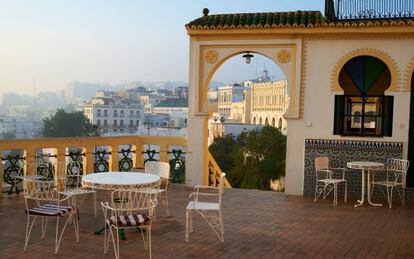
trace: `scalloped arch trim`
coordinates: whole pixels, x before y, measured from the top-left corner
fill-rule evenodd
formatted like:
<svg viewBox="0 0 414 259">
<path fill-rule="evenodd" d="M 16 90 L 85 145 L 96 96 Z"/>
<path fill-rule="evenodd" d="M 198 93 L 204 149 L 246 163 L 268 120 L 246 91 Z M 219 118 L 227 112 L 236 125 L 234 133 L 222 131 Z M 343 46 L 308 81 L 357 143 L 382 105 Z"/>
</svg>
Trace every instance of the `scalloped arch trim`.
<svg viewBox="0 0 414 259">
<path fill-rule="evenodd" d="M 404 75 L 403 84 L 403 91 L 406 92 L 411 92 L 411 82 L 412 76 L 414 72 L 414 56 L 409 63 L 407 67 Z"/>
<path fill-rule="evenodd" d="M 385 91 L 397 92 L 399 91 L 398 87 L 398 83 L 400 79 L 400 75 L 398 67 L 395 61 L 386 53 L 382 51 L 376 49 L 368 48 L 361 48 L 352 51 L 343 56 L 337 63 L 335 67 L 331 76 L 331 90 L 335 92 L 339 92 L 344 91 L 339 84 L 339 75 L 342 68 L 348 61 L 355 57 L 360 56 L 372 56 L 381 60 L 387 65 L 390 71 L 391 75 L 391 86 Z"/>
</svg>

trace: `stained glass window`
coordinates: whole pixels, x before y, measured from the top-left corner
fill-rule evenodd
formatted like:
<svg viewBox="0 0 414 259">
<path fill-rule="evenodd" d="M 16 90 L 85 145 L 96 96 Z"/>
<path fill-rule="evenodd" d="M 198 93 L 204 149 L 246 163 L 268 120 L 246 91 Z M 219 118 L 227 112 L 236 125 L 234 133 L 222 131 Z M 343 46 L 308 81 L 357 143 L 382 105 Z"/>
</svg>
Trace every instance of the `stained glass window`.
<svg viewBox="0 0 414 259">
<path fill-rule="evenodd" d="M 368 56 L 359 56 L 348 61 L 340 71 L 339 79 L 339 83 L 344 91 L 344 95 L 335 97 L 335 118 L 334 133 L 341 135 L 376 136 L 391 136 L 392 132 L 392 121 L 393 97 L 384 95 L 385 90 L 391 85 L 391 74 L 386 64 L 382 61 L 374 57 Z"/>
</svg>

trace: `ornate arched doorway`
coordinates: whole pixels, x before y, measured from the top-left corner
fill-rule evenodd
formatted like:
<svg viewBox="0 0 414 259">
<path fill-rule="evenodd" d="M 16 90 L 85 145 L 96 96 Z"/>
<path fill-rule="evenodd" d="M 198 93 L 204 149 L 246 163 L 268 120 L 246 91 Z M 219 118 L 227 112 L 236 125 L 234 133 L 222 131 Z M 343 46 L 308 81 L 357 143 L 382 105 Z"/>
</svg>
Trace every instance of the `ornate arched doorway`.
<svg viewBox="0 0 414 259">
<path fill-rule="evenodd" d="M 236 35 L 230 36 L 234 39 L 229 39 L 226 35 L 218 34 L 206 34 L 196 29 L 187 28 L 190 36 L 189 107 L 189 112 L 187 146 L 190 147 L 190 154 L 186 160 L 186 166 L 189 172 L 186 176 L 186 184 L 191 185 L 204 184 L 208 184 L 209 176 L 208 125 L 208 121 L 212 113 L 216 111 L 218 107 L 213 105 L 209 105 L 208 91 L 211 80 L 216 72 L 221 66 L 225 62 L 235 56 L 251 54 L 256 55 L 261 55 L 271 60 L 280 67 L 286 77 L 288 100 L 288 106 L 284 114 L 284 118 L 295 119 L 300 118 L 301 97 L 302 41 L 300 38 L 280 38 L 268 40 L 266 35 L 259 35 L 254 38 L 249 37 L 247 38 Z M 260 117 L 256 117 L 256 123 L 260 121 Z M 261 115 L 262 124 L 265 118 Z"/>
</svg>

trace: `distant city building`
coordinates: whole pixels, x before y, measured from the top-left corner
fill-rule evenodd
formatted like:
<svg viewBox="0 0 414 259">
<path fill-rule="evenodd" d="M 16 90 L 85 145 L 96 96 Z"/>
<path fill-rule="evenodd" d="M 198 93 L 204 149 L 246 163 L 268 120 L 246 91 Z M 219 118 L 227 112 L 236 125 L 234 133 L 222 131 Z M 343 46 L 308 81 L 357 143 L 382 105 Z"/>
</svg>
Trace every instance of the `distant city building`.
<svg viewBox="0 0 414 259">
<path fill-rule="evenodd" d="M 269 125 L 280 128 L 285 129 L 287 126 L 286 120 L 282 117 L 286 110 L 289 102 L 289 98 L 287 94 L 287 80 L 278 80 L 276 81 L 254 81 L 250 90 L 251 98 L 250 122 L 253 124 Z"/>
<path fill-rule="evenodd" d="M 36 133 L 34 122 L 27 119 L 19 117 L 12 117 L 8 116 L 0 115 L 0 138 L 4 138 L 7 135 L 13 135 L 15 138 L 20 139 L 32 138 Z"/>
<path fill-rule="evenodd" d="M 108 95 L 101 91 L 99 91 L 96 97 L 92 98 L 89 102 L 83 104 L 81 108 L 90 122 L 98 127 L 98 131 L 102 134 L 107 133 L 130 133 L 135 132 L 138 126 L 144 122 L 144 114 L 143 105 L 137 100 L 131 100 L 113 97 L 108 97 Z"/>
<path fill-rule="evenodd" d="M 151 127 L 169 127 L 169 123 L 170 117 L 168 114 L 159 113 L 155 114 L 154 113 L 150 113 L 145 115 L 145 124 L 150 126 Z"/>
<path fill-rule="evenodd" d="M 30 106 L 32 105 L 10 105 L 8 108 L 8 114 L 10 117 L 29 118 L 33 107 Z"/>
<path fill-rule="evenodd" d="M 287 80 L 271 80 L 266 69 L 261 76 L 253 80 L 244 81 L 242 85 L 238 84 L 233 84 L 219 87 L 217 91 L 210 89 L 208 95 L 209 101 L 212 102 L 217 95 L 218 114 L 215 116 L 221 116 L 228 121 L 237 122 L 248 124 L 252 124 L 269 125 L 274 127 L 278 127 L 282 129 L 286 129 L 287 125 L 283 115 L 286 111 L 289 99 L 287 95 Z"/>
<path fill-rule="evenodd" d="M 234 119 L 232 120 L 242 119 L 236 111 L 236 114 L 237 118 L 232 118 L 231 116 L 232 112 L 232 108 L 237 108 L 232 104 L 235 103 L 241 103 L 243 102 L 244 92 L 244 87 L 239 84 L 235 83 L 236 84 L 232 84 L 224 86 L 218 88 L 218 111 L 220 115 L 227 119 Z"/>
<path fill-rule="evenodd" d="M 137 128 L 144 123 L 150 125 L 150 127 L 166 127 L 183 128 L 187 126 L 188 108 L 188 98 L 182 98 L 188 95 L 188 87 L 179 87 L 173 91 L 166 89 L 160 89 L 156 91 L 150 91 L 141 86 L 133 89 L 121 90 L 117 92 L 113 92 L 101 90 L 97 91 L 95 96 L 81 106 L 81 110 L 83 110 L 88 119 L 96 126 L 101 134 L 122 134 L 136 132 Z"/>
<path fill-rule="evenodd" d="M 174 87 L 173 95 L 174 95 L 181 99 L 188 99 L 188 88 L 189 90 L 188 86 L 179 86 L 175 88 Z"/>
<path fill-rule="evenodd" d="M 210 103 L 214 103 L 218 101 L 218 90 L 214 88 L 210 88 L 208 91 L 208 100 Z"/>
<path fill-rule="evenodd" d="M 170 117 L 169 118 L 167 125 L 169 127 L 182 128 L 187 127 L 188 111 L 188 100 L 186 99 L 180 99 L 176 100 L 171 100 L 159 103 L 153 107 L 152 112 L 154 115 L 157 114 L 166 114 Z"/>
<path fill-rule="evenodd" d="M 159 95 L 164 96 L 171 96 L 173 95 L 172 91 L 171 91 L 167 89 L 159 89 L 155 92 Z"/>
<path fill-rule="evenodd" d="M 83 82 L 72 82 L 65 87 L 64 94 L 65 98 L 69 103 L 78 104 L 88 100 L 96 95 L 96 92 L 100 90 L 101 89 L 108 89 L 112 87 L 108 84 L 104 84 L 98 83 L 95 84 Z"/>
</svg>

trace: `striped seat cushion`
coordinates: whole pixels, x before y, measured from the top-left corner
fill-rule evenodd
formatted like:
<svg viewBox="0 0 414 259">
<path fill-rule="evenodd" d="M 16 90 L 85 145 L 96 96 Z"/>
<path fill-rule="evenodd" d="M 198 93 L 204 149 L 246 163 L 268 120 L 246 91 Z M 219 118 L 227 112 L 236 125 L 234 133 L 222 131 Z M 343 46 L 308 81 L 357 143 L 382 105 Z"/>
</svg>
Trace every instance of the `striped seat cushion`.
<svg viewBox="0 0 414 259">
<path fill-rule="evenodd" d="M 59 216 L 61 217 L 72 211 L 77 210 L 77 208 L 73 206 L 66 206 L 54 204 L 45 204 L 39 207 L 31 208 L 25 211 L 30 215 L 47 216 Z"/>
<path fill-rule="evenodd" d="M 116 216 L 118 217 L 113 216 L 106 220 L 107 224 L 111 225 L 124 226 L 139 226 L 149 221 L 150 221 L 150 219 L 147 215 L 143 214 L 134 214 L 132 215 L 128 215 Z"/>
</svg>

